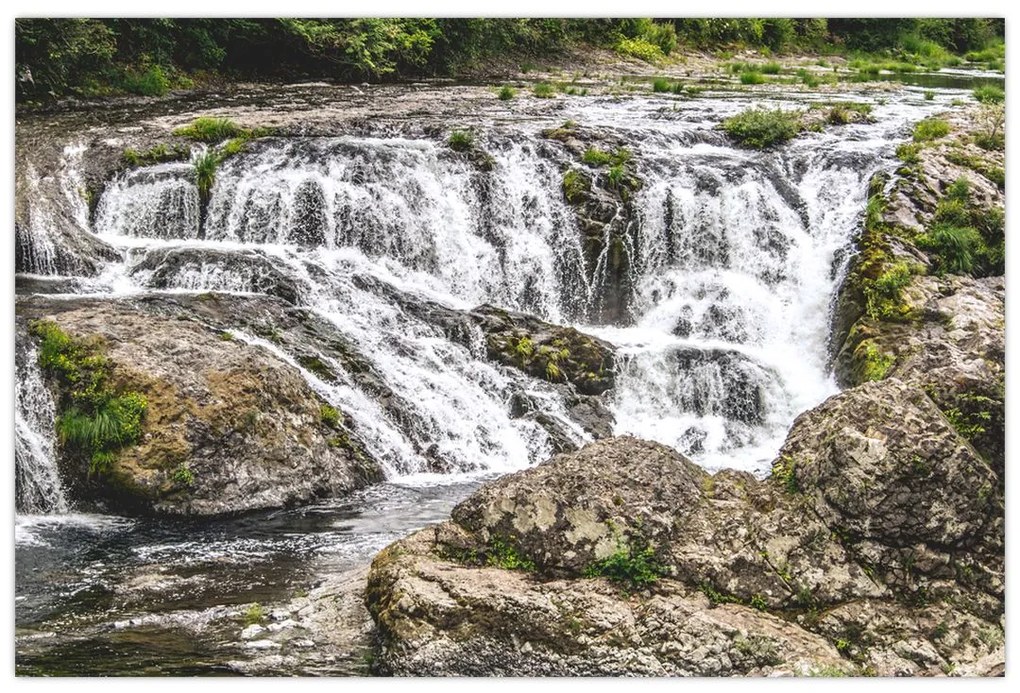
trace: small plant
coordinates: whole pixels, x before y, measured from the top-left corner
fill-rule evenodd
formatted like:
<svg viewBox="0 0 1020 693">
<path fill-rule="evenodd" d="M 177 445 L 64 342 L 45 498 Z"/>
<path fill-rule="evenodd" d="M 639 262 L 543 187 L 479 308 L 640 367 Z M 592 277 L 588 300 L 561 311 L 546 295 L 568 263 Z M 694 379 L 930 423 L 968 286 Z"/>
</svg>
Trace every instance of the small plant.
<svg viewBox="0 0 1020 693">
<path fill-rule="evenodd" d="M 186 486 L 191 486 L 194 481 L 194 475 L 187 464 L 180 464 L 174 471 L 171 476 L 171 480 L 176 483 Z"/>
<path fill-rule="evenodd" d="M 515 354 L 523 360 L 529 360 L 534 353 L 534 342 L 527 336 L 523 336 L 516 343 L 513 348 Z"/>
<path fill-rule="evenodd" d="M 884 379 L 895 363 L 895 357 L 890 354 L 882 353 L 876 344 L 871 340 L 863 340 L 854 351 L 854 358 L 859 362 L 860 382 L 878 381 Z"/>
<path fill-rule="evenodd" d="M 974 270 L 978 258 L 984 248 L 984 242 L 980 234 L 973 228 L 939 224 L 926 233 L 917 237 L 917 245 L 935 255 L 936 268 L 939 273 L 962 274 L 971 274 Z"/>
<path fill-rule="evenodd" d="M 604 577 L 633 589 L 640 589 L 655 583 L 666 571 L 656 560 L 654 551 L 644 540 L 638 539 L 626 545 L 619 541 L 616 551 L 611 555 L 588 566 L 584 572 L 585 578 Z"/>
<path fill-rule="evenodd" d="M 1005 145 L 1005 138 L 1003 133 L 1005 122 L 1005 108 L 1003 103 L 986 105 L 981 110 L 978 120 L 981 130 L 973 139 L 978 146 L 986 150 L 1003 150 Z"/>
<path fill-rule="evenodd" d="M 934 100 L 935 96 L 935 92 L 932 90 L 925 90 L 923 93 L 925 101 L 930 101 Z"/>
<path fill-rule="evenodd" d="M 470 150 L 474 143 L 474 138 L 472 132 L 465 130 L 454 130 L 450 135 L 447 141 L 448 146 L 454 151 L 459 152 L 464 152 Z"/>
<path fill-rule="evenodd" d="M 229 331 L 221 331 L 218 336 L 221 341 L 235 341 L 233 333 Z"/>
<path fill-rule="evenodd" d="M 200 197 L 203 201 L 207 201 L 211 195 L 211 191 L 215 182 L 216 171 L 219 163 L 219 159 L 215 152 L 210 150 L 203 153 L 195 159 L 194 166 L 194 180 Z"/>
<path fill-rule="evenodd" d="M 798 134 L 802 127 L 798 113 L 784 111 L 780 109 L 771 110 L 752 108 L 724 120 L 722 124 L 723 130 L 732 138 L 744 146 L 761 149 L 790 140 Z"/>
<path fill-rule="evenodd" d="M 919 163 L 920 160 L 919 153 L 922 148 L 922 145 L 915 143 L 903 143 L 896 148 L 896 156 L 905 163 L 910 164 L 914 164 Z"/>
<path fill-rule="evenodd" d="M 1003 89 L 994 85 L 982 85 L 975 88 L 972 93 L 974 99 L 983 104 L 996 104 L 1005 102 L 1005 93 Z"/>
<path fill-rule="evenodd" d="M 757 85 L 765 83 L 765 78 L 762 73 L 754 71 L 742 72 L 739 78 L 741 84 L 748 85 Z"/>
<path fill-rule="evenodd" d="M 761 611 L 767 610 L 768 605 L 764 597 L 760 594 L 754 594 L 751 598 L 749 604 L 751 607 Z"/>
<path fill-rule="evenodd" d="M 781 65 L 776 62 L 769 62 L 759 67 L 761 73 L 771 75 L 776 75 L 780 73 L 781 69 Z"/>
<path fill-rule="evenodd" d="M 516 94 L 516 90 L 508 85 L 503 85 L 499 90 L 497 95 L 500 100 L 505 101 L 512 100 Z"/>
<path fill-rule="evenodd" d="M 610 164 L 613 160 L 613 156 L 608 152 L 594 147 L 590 147 L 582 154 L 582 162 L 591 166 L 599 167 Z"/>
<path fill-rule="evenodd" d="M 172 161 L 179 161 L 188 159 L 190 155 L 190 150 L 187 146 L 175 145 L 172 149 L 163 143 L 155 145 L 146 151 L 139 151 L 132 148 L 126 148 L 122 154 L 122 160 L 128 165 L 133 167 L 157 164 Z"/>
<path fill-rule="evenodd" d="M 612 189 L 618 189 L 623 181 L 625 172 L 623 164 L 616 164 L 611 166 L 608 173 L 607 178 L 609 185 Z"/>
<path fill-rule="evenodd" d="M 772 468 L 772 475 L 783 487 L 788 493 L 795 494 L 801 491 L 796 475 L 796 461 L 791 457 L 784 455 L 779 458 L 774 464 Z"/>
<path fill-rule="evenodd" d="M 546 82 L 541 82 L 534 85 L 532 89 L 533 95 L 538 98 L 553 98 L 555 93 L 552 85 Z"/>
<path fill-rule="evenodd" d="M 564 196 L 568 203 L 575 204 L 582 201 L 589 191 L 590 181 L 582 172 L 577 169 L 570 169 L 564 175 L 562 183 L 562 189 Z"/>
<path fill-rule="evenodd" d="M 491 539 L 488 547 L 487 564 L 501 569 L 531 571 L 535 570 L 535 563 L 527 558 L 522 556 L 514 546 L 509 541 L 496 536 Z"/>
<path fill-rule="evenodd" d="M 904 317 L 900 302 L 902 290 L 911 283 L 912 274 L 910 267 L 906 262 L 897 262 L 889 267 L 877 278 L 864 287 L 866 305 L 865 310 L 866 314 L 873 319 L 896 319 Z"/>
<path fill-rule="evenodd" d="M 660 77 L 655 79 L 652 84 L 652 89 L 654 93 L 669 93 L 672 89 L 672 85 L 668 79 Z"/>
<path fill-rule="evenodd" d="M 211 143 L 217 143 L 230 138 L 240 136 L 246 132 L 245 130 L 232 121 L 226 118 L 200 117 L 187 126 L 174 130 L 175 135 L 196 141 Z"/>
<path fill-rule="evenodd" d="M 339 428 L 341 421 L 341 416 L 337 409 L 328 404 L 322 404 L 320 407 L 320 421 L 325 425 L 331 428 Z"/>
<path fill-rule="evenodd" d="M 260 603 L 256 602 L 248 607 L 244 613 L 244 622 L 246 626 L 249 626 L 262 623 L 266 620 L 267 615 L 264 609 Z"/>
<path fill-rule="evenodd" d="M 547 380 L 551 382 L 556 382 L 562 380 L 563 378 L 562 372 L 556 362 L 551 360 L 547 362 L 545 370 Z"/>
<path fill-rule="evenodd" d="M 129 70 L 124 73 L 121 85 L 125 91 L 142 96 L 161 96 L 167 93 L 170 87 L 170 80 L 160 65 L 151 65 L 141 71 Z"/>
<path fill-rule="evenodd" d="M 915 126 L 913 133 L 913 140 L 918 143 L 932 141 L 944 137 L 950 133 L 950 125 L 945 121 L 935 117 L 931 117 L 918 122 Z"/>
</svg>

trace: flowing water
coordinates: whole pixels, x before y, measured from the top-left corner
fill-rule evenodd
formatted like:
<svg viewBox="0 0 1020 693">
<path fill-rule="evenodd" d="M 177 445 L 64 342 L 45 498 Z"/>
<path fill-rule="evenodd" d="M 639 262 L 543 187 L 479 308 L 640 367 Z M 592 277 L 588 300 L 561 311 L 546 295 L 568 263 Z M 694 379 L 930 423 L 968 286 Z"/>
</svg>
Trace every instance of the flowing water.
<svg viewBox="0 0 1020 693">
<path fill-rule="evenodd" d="M 399 406 L 397 415 L 334 361 L 339 381 L 327 383 L 274 344 L 239 327 L 234 335 L 299 367 L 313 388 L 354 419 L 368 451 L 382 464 L 390 481 L 342 502 L 232 521 L 192 524 L 73 514 L 61 491 L 54 453 L 53 406 L 27 339 L 19 338 L 16 404 L 18 669 L 23 672 L 189 673 L 231 671 L 225 662 L 244 657 L 234 604 L 277 601 L 342 567 L 362 563 L 386 543 L 441 518 L 483 478 L 527 467 L 549 457 L 554 447 L 545 427 L 511 414 L 513 393 L 524 391 L 580 446 L 592 437 L 571 420 L 557 388 L 487 362 L 481 333 L 453 340 L 418 303 L 465 310 L 485 302 L 574 326 L 610 341 L 619 350 L 617 384 L 608 401 L 618 434 L 634 434 L 673 446 L 707 468 L 766 472 L 795 416 L 837 391 L 827 367 L 830 306 L 864 209 L 868 181 L 874 172 L 894 167 L 893 151 L 913 123 L 962 93 L 946 89 L 931 103 L 910 89 L 894 93 L 874 108 L 875 123 L 830 128 L 761 154 L 732 147 L 713 126 L 751 103 L 742 95 L 681 101 L 641 97 L 572 99 L 553 115 L 481 129 L 476 141 L 494 160 L 490 171 L 450 152 L 443 141 L 399 130 L 326 137 L 265 138 L 221 166 L 204 216 L 188 162 L 142 168 L 122 174 L 108 185 L 87 227 L 123 254 L 96 277 L 22 278 L 21 291 L 114 294 L 222 291 L 280 296 L 322 317 L 369 362 Z M 559 188 L 570 155 L 539 132 L 568 118 L 630 143 L 635 170 L 643 181 L 626 228 L 628 314 L 611 323 L 596 323 L 612 284 L 604 254 L 589 268 L 581 231 Z M 82 151 L 72 140 L 65 152 L 67 189 L 75 187 L 73 161 Z M 47 232 L 36 227 L 33 248 L 47 249 Z"/>
</svg>

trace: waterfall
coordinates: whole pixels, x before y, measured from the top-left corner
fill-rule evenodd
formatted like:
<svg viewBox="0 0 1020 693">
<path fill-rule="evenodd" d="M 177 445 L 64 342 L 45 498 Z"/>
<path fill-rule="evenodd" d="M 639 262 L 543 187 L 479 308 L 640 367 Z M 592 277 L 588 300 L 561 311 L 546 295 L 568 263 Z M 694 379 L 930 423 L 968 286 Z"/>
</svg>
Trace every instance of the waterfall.
<svg viewBox="0 0 1020 693">
<path fill-rule="evenodd" d="M 876 108 L 877 122 L 807 136 L 771 152 L 737 150 L 709 126 L 742 103 L 693 104 L 686 116 L 665 118 L 652 100 L 633 99 L 622 107 L 609 100 L 594 101 L 563 114 L 632 143 L 634 172 L 643 180 L 632 201 L 626 251 L 627 319 L 614 324 L 589 324 L 608 286 L 589 265 L 580 221 L 561 193 L 563 173 L 577 157 L 530 126 L 494 129 L 475 137 L 492 165 L 450 151 L 442 142 L 405 136 L 265 137 L 220 164 L 204 215 L 189 163 L 160 164 L 122 173 L 109 183 L 93 218 L 97 237 L 126 252 L 96 280 L 111 292 L 216 291 L 269 294 L 308 311 L 362 363 L 355 374 L 335 354 L 318 357 L 337 377 L 328 381 L 303 366 L 302 354 L 236 327 L 235 335 L 292 363 L 323 397 L 349 414 L 363 443 L 392 477 L 515 470 L 545 459 L 555 448 L 549 427 L 515 411 L 514 402 L 525 396 L 576 445 L 592 439 L 573 419 L 562 389 L 486 360 L 481 335 L 451 336 L 450 314 L 488 303 L 577 327 L 617 345 L 618 385 L 606 398 L 618 434 L 633 434 L 672 445 L 709 469 L 732 467 L 763 473 L 796 415 L 837 390 L 825 364 L 830 305 L 852 236 L 859 225 L 870 175 L 891 162 L 892 144 L 924 107 L 898 105 Z"/>
<path fill-rule="evenodd" d="M 18 512 L 31 514 L 68 512 L 68 505 L 61 483 L 57 466 L 55 431 L 55 406 L 49 390 L 45 385 L 37 361 L 37 351 L 26 338 L 19 341 L 16 352 L 15 417 L 15 455 L 16 505 Z"/>
</svg>

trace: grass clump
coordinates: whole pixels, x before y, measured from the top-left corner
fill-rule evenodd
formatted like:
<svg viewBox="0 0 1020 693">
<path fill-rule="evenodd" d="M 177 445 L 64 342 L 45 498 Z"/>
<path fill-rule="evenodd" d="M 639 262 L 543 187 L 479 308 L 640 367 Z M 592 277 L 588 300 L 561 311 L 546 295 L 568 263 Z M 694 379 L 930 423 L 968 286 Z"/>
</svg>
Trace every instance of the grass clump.
<svg viewBox="0 0 1020 693">
<path fill-rule="evenodd" d="M 187 464 L 180 464 L 171 475 L 171 480 L 179 485 L 190 486 L 194 483 L 194 475 Z"/>
<path fill-rule="evenodd" d="M 873 281 L 868 283 L 864 288 L 866 307 L 865 311 L 868 316 L 874 319 L 896 319 L 905 317 L 903 307 L 900 302 L 902 290 L 910 284 L 912 275 L 911 269 L 906 262 L 898 262 L 889 267 Z"/>
<path fill-rule="evenodd" d="M 605 577 L 630 589 L 641 589 L 653 584 L 665 573 L 665 569 L 656 560 L 654 551 L 644 540 L 638 539 L 628 544 L 618 541 L 617 549 L 613 554 L 590 565 L 585 569 L 584 576 L 590 578 Z"/>
<path fill-rule="evenodd" d="M 668 93 L 673 91 L 673 85 L 667 78 L 655 78 L 652 84 L 652 89 L 654 93 Z"/>
<path fill-rule="evenodd" d="M 533 95 L 538 98 L 553 98 L 555 91 L 553 86 L 546 82 L 541 82 L 534 85 L 532 89 Z"/>
<path fill-rule="evenodd" d="M 660 46 L 650 41 L 643 37 L 639 36 L 634 38 L 623 38 L 616 44 L 615 48 L 616 52 L 624 56 L 634 57 L 646 62 L 654 64 L 660 62 L 665 58 L 665 54 Z"/>
<path fill-rule="evenodd" d="M 903 143 L 896 148 L 896 156 L 905 163 L 910 164 L 914 164 L 919 163 L 920 159 L 919 155 L 922 145 L 915 143 Z"/>
<path fill-rule="evenodd" d="M 765 78 L 762 73 L 755 71 L 748 71 L 740 74 L 739 79 L 742 85 L 756 85 L 765 83 Z"/>
<path fill-rule="evenodd" d="M 454 130 L 450 135 L 447 141 L 448 146 L 454 151 L 459 152 L 464 152 L 470 150 L 474 143 L 474 136 L 469 130 Z"/>
<path fill-rule="evenodd" d="M 488 546 L 487 564 L 501 569 L 531 571 L 535 570 L 535 565 L 533 561 L 521 555 L 511 542 L 497 536 L 491 539 Z"/>
<path fill-rule="evenodd" d="M 772 468 L 772 477 L 778 481 L 788 493 L 795 494 L 801 491 L 795 472 L 796 468 L 796 462 L 788 456 L 784 455 L 775 462 Z"/>
<path fill-rule="evenodd" d="M 508 85 L 503 85 L 499 90 L 497 94 L 499 100 L 507 101 L 513 99 L 516 94 L 515 89 Z"/>
<path fill-rule="evenodd" d="M 584 200 L 590 188 L 590 181 L 579 169 L 570 169 L 564 175 L 561 187 L 565 198 L 570 204 L 576 204 Z"/>
<path fill-rule="evenodd" d="M 724 120 L 722 124 L 723 130 L 733 139 L 743 146 L 761 149 L 788 141 L 797 135 L 802 127 L 799 114 L 778 109 L 770 110 L 759 108 L 751 108 Z"/>
<path fill-rule="evenodd" d="M 190 155 L 190 150 L 187 146 L 177 145 L 170 147 L 161 143 L 154 146 L 142 152 L 132 148 L 126 148 L 122 154 L 122 160 L 128 165 L 134 167 L 153 165 L 173 161 L 180 161 L 188 159 Z"/>
<path fill-rule="evenodd" d="M 247 131 L 228 118 L 200 117 L 187 126 L 174 130 L 175 135 L 195 141 L 210 143 L 217 143 L 227 139 L 240 136 Z"/>
<path fill-rule="evenodd" d="M 145 96 L 162 96 L 170 90 L 170 79 L 161 66 L 157 65 L 150 65 L 143 70 L 125 70 L 119 85 L 126 91 L 130 93 Z"/>
<path fill-rule="evenodd" d="M 246 626 L 264 623 L 267 618 L 265 610 L 260 603 L 256 602 L 248 607 L 244 613 L 244 622 Z"/>
<path fill-rule="evenodd" d="M 339 428 L 341 421 L 341 416 L 337 409 L 328 404 L 322 404 L 320 407 L 320 421 L 325 425 L 331 428 Z"/>
<path fill-rule="evenodd" d="M 776 75 L 780 73 L 781 69 L 781 65 L 776 62 L 769 62 L 761 65 L 759 69 L 761 73 L 771 75 Z"/>
<path fill-rule="evenodd" d="M 979 257 L 985 248 L 981 235 L 974 228 L 952 226 L 944 224 L 939 224 L 917 238 L 918 246 L 934 255 L 937 273 L 971 274 L 975 269 Z"/>
<path fill-rule="evenodd" d="M 1003 103 L 1005 100 L 1005 93 L 1003 89 L 994 85 L 983 85 L 975 88 L 972 93 L 974 99 L 983 104 Z"/>
<path fill-rule="evenodd" d="M 934 100 L 935 96 L 935 92 L 931 90 L 926 90 L 923 92 L 924 98 L 926 101 L 930 101 Z"/>
<path fill-rule="evenodd" d="M 102 352 L 99 341 L 73 338 L 52 321 L 35 321 L 29 329 L 39 341 L 38 362 L 43 371 L 58 384 L 59 397 L 56 427 L 60 443 L 67 453 L 88 464 L 90 474 L 108 472 L 119 450 L 137 442 L 141 436 L 147 405 L 145 397 L 138 392 L 115 389 L 110 382 L 112 366 Z"/>
<path fill-rule="evenodd" d="M 594 147 L 590 147 L 582 154 L 582 162 L 591 166 L 599 167 L 610 164 L 613 160 L 613 154 Z"/>
<path fill-rule="evenodd" d="M 215 180 L 217 168 L 220 162 L 220 158 L 215 152 L 208 150 L 195 159 L 194 166 L 194 181 L 199 193 L 200 198 L 205 202 L 209 199 Z"/>
<path fill-rule="evenodd" d="M 950 133 L 950 125 L 945 121 L 936 117 L 931 117 L 918 122 L 915 126 L 913 132 L 913 141 L 919 143 L 931 141 L 944 137 Z"/>
</svg>

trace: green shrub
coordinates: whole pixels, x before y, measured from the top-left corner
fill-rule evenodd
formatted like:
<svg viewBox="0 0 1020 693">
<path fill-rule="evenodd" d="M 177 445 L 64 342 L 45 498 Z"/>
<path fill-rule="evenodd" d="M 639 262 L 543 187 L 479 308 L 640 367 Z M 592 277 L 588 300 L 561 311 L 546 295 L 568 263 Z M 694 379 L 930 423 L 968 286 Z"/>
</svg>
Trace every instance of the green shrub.
<svg viewBox="0 0 1020 693">
<path fill-rule="evenodd" d="M 505 101 L 513 99 L 517 92 L 509 85 L 505 85 L 500 88 L 498 94 L 498 98 Z"/>
<path fill-rule="evenodd" d="M 765 82 L 765 78 L 761 73 L 753 71 L 741 73 L 739 78 L 741 83 L 745 85 L 753 85 L 762 84 Z"/>
<path fill-rule="evenodd" d="M 673 91 L 673 86 L 667 78 L 655 78 L 652 84 L 653 93 L 667 93 Z"/>
<path fill-rule="evenodd" d="M 187 126 L 174 130 L 174 134 L 191 140 L 209 143 L 217 143 L 230 138 L 242 135 L 247 131 L 240 127 L 232 121 L 226 118 L 200 117 Z"/>
<path fill-rule="evenodd" d="M 194 481 L 194 474 L 186 464 L 180 464 L 174 471 L 171 476 L 171 480 L 176 483 L 187 486 L 191 486 Z"/>
<path fill-rule="evenodd" d="M 203 201 L 208 200 L 213 186 L 215 182 L 216 170 L 219 163 L 219 158 L 215 152 L 208 150 L 196 158 L 194 164 L 194 178 L 200 197 Z"/>
<path fill-rule="evenodd" d="M 597 167 L 607 165 L 612 162 L 613 156 L 608 152 L 594 147 L 590 147 L 582 154 L 582 161 L 586 164 Z"/>
<path fill-rule="evenodd" d="M 532 89 L 533 95 L 538 98 L 552 98 L 554 95 L 554 88 L 548 83 L 542 82 L 534 85 Z"/>
<path fill-rule="evenodd" d="M 931 117 L 918 122 L 915 126 L 913 132 L 913 140 L 916 142 L 926 142 L 941 138 L 949 134 L 950 130 L 949 124 L 945 121 L 935 117 Z"/>
<path fill-rule="evenodd" d="M 649 63 L 658 63 L 664 59 L 665 55 L 660 47 L 644 38 L 639 37 L 637 38 L 623 38 L 616 45 L 615 49 L 620 54 L 626 56 L 634 57 Z"/>
<path fill-rule="evenodd" d="M 936 269 L 939 273 L 962 274 L 971 274 L 975 269 L 976 262 L 984 249 L 984 242 L 977 230 L 967 227 L 957 227 L 944 224 L 937 224 L 927 233 L 918 236 L 917 241 L 918 246 L 934 254 Z"/>
<path fill-rule="evenodd" d="M 655 560 L 655 551 L 642 540 L 636 540 L 626 546 L 619 541 L 617 550 L 611 555 L 588 566 L 583 574 L 589 578 L 604 577 L 634 589 L 643 588 L 655 583 L 665 572 L 664 568 Z"/>
<path fill-rule="evenodd" d="M 38 362 L 43 371 L 57 382 L 59 395 L 56 429 L 63 450 L 89 464 L 90 473 L 104 473 L 109 470 L 119 450 L 138 441 L 141 436 L 148 401 L 140 393 L 115 389 L 109 382 L 112 367 L 102 352 L 98 340 L 82 340 L 70 336 L 51 321 L 35 321 L 29 329 L 39 341 Z"/>
<path fill-rule="evenodd" d="M 464 152 L 470 150 L 474 143 L 474 137 L 471 131 L 464 130 L 454 130 L 449 137 L 447 143 L 450 149 L 457 152 Z"/>
<path fill-rule="evenodd" d="M 893 319 L 902 317 L 900 302 L 902 290 L 910 284 L 912 276 L 911 268 L 904 262 L 899 262 L 892 265 L 877 278 L 865 286 L 864 290 L 866 302 L 866 312 L 872 319 Z"/>
<path fill-rule="evenodd" d="M 902 161 L 909 164 L 914 164 L 920 161 L 919 153 L 922 148 L 920 144 L 912 143 L 903 143 L 896 148 L 896 156 Z"/>
<path fill-rule="evenodd" d="M 533 561 L 521 555 L 511 541 L 495 536 L 490 539 L 487 551 L 487 564 L 501 569 L 531 571 L 535 570 L 535 565 Z"/>
<path fill-rule="evenodd" d="M 778 109 L 772 110 L 752 108 L 724 120 L 721 127 L 727 134 L 741 145 L 754 148 L 764 148 L 790 140 L 798 134 L 802 128 L 799 114 Z"/>
<path fill-rule="evenodd" d="M 780 73 L 781 69 L 781 65 L 776 62 L 769 62 L 760 66 L 759 69 L 761 73 L 771 75 L 776 75 Z"/>
<path fill-rule="evenodd" d="M 246 610 L 244 614 L 244 622 L 246 626 L 254 625 L 263 623 L 266 619 L 267 615 L 262 605 L 257 602 L 250 605 Z"/>
<path fill-rule="evenodd" d="M 575 204 L 582 201 L 590 189 L 590 181 L 582 172 L 577 169 L 570 169 L 564 175 L 562 183 L 562 189 L 564 196 L 568 203 Z"/>
<path fill-rule="evenodd" d="M 623 164 L 617 163 L 610 167 L 607 178 L 610 188 L 614 189 L 618 189 L 623 180 L 625 172 Z"/>
<path fill-rule="evenodd" d="M 1002 103 L 1005 101 L 1005 93 L 1003 89 L 994 85 L 982 85 L 974 89 L 972 93 L 974 99 L 983 104 Z"/>
<path fill-rule="evenodd" d="M 925 90 L 923 94 L 926 101 L 930 101 L 934 100 L 935 96 L 935 92 L 931 90 Z"/>
<path fill-rule="evenodd" d="M 170 81 L 163 69 L 158 65 L 152 65 L 141 71 L 129 70 L 123 76 L 121 85 L 124 90 L 130 93 L 146 96 L 161 96 L 167 93 L 170 87 Z"/>
<path fill-rule="evenodd" d="M 322 404 L 320 407 L 320 419 L 323 424 L 331 428 L 338 428 L 341 422 L 341 416 L 337 409 L 328 404 Z"/>
</svg>

